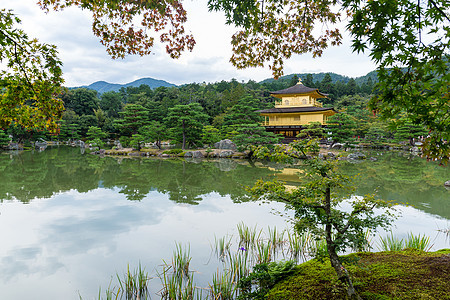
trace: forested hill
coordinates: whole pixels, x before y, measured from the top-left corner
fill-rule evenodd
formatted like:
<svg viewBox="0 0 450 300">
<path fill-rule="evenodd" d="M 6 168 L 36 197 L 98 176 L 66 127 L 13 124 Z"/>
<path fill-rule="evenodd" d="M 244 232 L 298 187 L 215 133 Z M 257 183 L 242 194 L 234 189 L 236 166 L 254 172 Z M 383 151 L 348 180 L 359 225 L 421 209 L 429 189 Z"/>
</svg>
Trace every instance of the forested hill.
<svg viewBox="0 0 450 300">
<path fill-rule="evenodd" d="M 159 80 L 151 78 L 142 78 L 132 82 L 124 84 L 116 84 L 110 83 L 103 81 L 98 81 L 87 86 L 81 86 L 89 89 L 96 90 L 100 94 L 111 91 L 118 92 L 123 86 L 124 88 L 131 87 L 138 87 L 143 84 L 148 86 L 153 89 L 159 87 L 175 87 L 176 85 L 170 83 L 163 80 Z"/>
<path fill-rule="evenodd" d="M 347 84 L 352 78 L 347 76 L 329 72 L 323 72 L 321 73 L 296 73 L 287 75 L 280 77 L 280 79 L 291 80 L 295 75 L 305 81 L 308 75 L 311 75 L 313 82 L 322 82 L 326 75 L 329 74 L 331 78 L 332 83 L 341 82 Z M 366 82 L 371 77 L 372 82 L 377 82 L 377 76 L 376 71 L 372 71 L 365 75 L 359 77 L 353 78 L 356 84 L 361 85 Z M 269 78 L 260 82 L 261 84 L 266 83 L 270 83 L 274 81 L 274 78 Z"/>
<path fill-rule="evenodd" d="M 290 82 L 294 76 L 301 78 L 305 83 L 308 75 L 312 76 L 312 81 L 316 84 L 309 84 L 310 87 L 318 86 L 325 80 L 327 81 L 326 77 L 330 76 L 332 83 L 340 82 L 346 84 L 353 79 L 357 85 L 362 85 L 370 78 L 372 82 L 376 82 L 377 78 L 376 71 L 372 71 L 364 76 L 353 78 L 334 73 L 305 73 L 291 74 L 283 76 L 277 82 L 283 81 L 286 82 Z M 109 83 L 104 81 L 98 81 L 86 86 L 82 86 L 81 88 L 86 88 L 94 90 L 101 94 L 111 91 L 118 92 L 121 88 L 134 87 L 138 87 L 141 85 L 146 85 L 153 89 L 160 87 L 176 87 L 176 85 L 163 80 L 159 80 L 151 78 L 142 78 L 129 83 L 122 84 Z M 259 82 L 259 84 L 271 84 L 275 81 L 272 77 Z M 81 87 L 75 87 L 70 89 L 80 88 Z"/>
</svg>

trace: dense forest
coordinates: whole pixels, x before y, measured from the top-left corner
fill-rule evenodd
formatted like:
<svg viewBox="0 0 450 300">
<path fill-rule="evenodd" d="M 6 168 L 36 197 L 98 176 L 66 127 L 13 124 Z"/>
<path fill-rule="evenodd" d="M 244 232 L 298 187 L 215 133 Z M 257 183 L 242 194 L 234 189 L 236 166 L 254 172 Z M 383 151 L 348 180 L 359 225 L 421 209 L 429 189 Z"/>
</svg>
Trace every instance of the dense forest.
<svg viewBox="0 0 450 300">
<path fill-rule="evenodd" d="M 66 90 L 60 97 L 66 109 L 60 124 L 60 131 L 58 135 L 50 135 L 46 132 L 29 130 L 13 125 L 0 133 L 0 145 L 6 145 L 11 135 L 14 141 L 26 144 L 40 139 L 65 141 L 82 139 L 102 147 L 106 139 L 120 139 L 121 144 L 139 149 L 144 142 L 153 142 L 160 147 L 162 141 L 169 140 L 175 143 L 182 143 L 190 147 L 200 147 L 206 144 L 210 145 L 224 138 L 230 138 L 242 146 L 250 142 L 254 144 L 269 144 L 279 141 L 279 137 L 267 133 L 260 124 L 261 120 L 258 110 L 273 107 L 276 99 L 270 96 L 270 91 L 280 90 L 295 85 L 299 79 L 297 75 L 290 75 L 277 80 L 267 80 L 260 83 L 251 80 L 246 83 L 235 80 L 205 84 L 192 83 L 177 87 L 160 87 L 153 89 L 146 85 L 122 88 L 117 92 L 111 91 L 100 94 L 96 91 L 84 88 Z M 327 130 L 316 131 L 306 127 L 304 136 L 316 135 L 323 138 L 332 131 L 333 142 L 349 142 L 362 141 L 376 145 L 388 141 L 405 141 L 428 133 L 424 128 L 414 125 L 406 119 L 401 118 L 387 122 L 379 120 L 375 114 L 368 109 L 367 104 L 373 92 L 374 83 L 373 76 L 369 76 L 358 84 L 354 79 L 342 80 L 333 80 L 332 75 L 328 73 L 315 82 L 312 74 L 300 74 L 304 85 L 318 89 L 329 96 L 320 100 L 327 107 L 331 107 L 340 112 L 330 119 Z"/>
</svg>

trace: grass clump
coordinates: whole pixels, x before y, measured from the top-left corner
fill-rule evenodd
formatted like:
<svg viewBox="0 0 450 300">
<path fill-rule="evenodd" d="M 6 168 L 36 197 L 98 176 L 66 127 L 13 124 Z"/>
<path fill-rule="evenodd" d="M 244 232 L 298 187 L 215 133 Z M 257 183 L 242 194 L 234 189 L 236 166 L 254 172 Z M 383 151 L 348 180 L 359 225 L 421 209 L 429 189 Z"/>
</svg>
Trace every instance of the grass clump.
<svg viewBox="0 0 450 300">
<path fill-rule="evenodd" d="M 408 249 L 422 251 L 429 251 L 432 246 L 431 243 L 430 238 L 424 235 L 414 235 L 413 233 L 409 233 L 406 239 L 400 239 L 393 236 L 392 232 L 384 238 L 380 236 L 380 250 L 385 251 L 400 251 Z"/>
<path fill-rule="evenodd" d="M 190 269 L 191 256 L 190 255 L 190 247 L 184 249 L 180 244 L 176 244 L 176 249 L 173 254 L 172 262 L 164 264 L 163 270 L 159 275 L 163 287 L 159 293 L 162 299 L 172 300 L 179 299 L 202 299 L 202 291 L 195 286 L 193 273 Z"/>
<path fill-rule="evenodd" d="M 163 153 L 163 154 L 176 155 L 180 154 L 184 152 L 182 149 L 172 149 L 168 150 L 165 150 Z"/>
<path fill-rule="evenodd" d="M 147 273 L 144 268 L 141 267 L 140 263 L 138 267 L 134 272 L 130 270 L 129 265 L 126 274 L 121 278 L 118 274 L 117 277 L 119 285 L 119 290 L 117 294 L 121 293 L 121 296 L 125 295 L 125 299 L 146 299 L 150 298 L 149 290 L 148 288 L 148 284 L 151 278 Z"/>
<path fill-rule="evenodd" d="M 130 270 L 129 264 L 127 268 L 127 272 L 122 275 L 116 274 L 116 276 L 118 283 L 113 287 L 110 286 L 106 289 L 105 294 L 106 300 L 113 299 L 117 299 L 136 300 L 138 299 L 143 300 L 151 298 L 149 291 L 149 281 L 152 279 L 142 266 L 139 264 L 138 268 L 134 270 Z M 101 289 L 99 291 L 98 299 L 104 299 L 102 296 Z M 81 295 L 79 299 L 82 299 Z"/>
</svg>

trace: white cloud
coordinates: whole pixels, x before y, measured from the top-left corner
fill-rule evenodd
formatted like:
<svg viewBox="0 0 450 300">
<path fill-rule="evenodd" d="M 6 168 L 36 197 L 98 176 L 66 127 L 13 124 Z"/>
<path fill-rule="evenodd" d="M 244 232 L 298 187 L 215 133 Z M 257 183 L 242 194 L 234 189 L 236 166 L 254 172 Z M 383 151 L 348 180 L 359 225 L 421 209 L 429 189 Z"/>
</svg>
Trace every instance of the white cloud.
<svg viewBox="0 0 450 300">
<path fill-rule="evenodd" d="M 235 28 L 225 25 L 225 17 L 220 13 L 211 13 L 207 11 L 206 1 L 202 0 L 183 2 L 188 14 L 187 30 L 194 34 L 197 43 L 193 51 L 184 53 L 180 59 L 174 60 L 167 55 L 162 45 L 156 43 L 153 53 L 146 57 L 132 56 L 122 60 L 112 60 L 107 54 L 104 47 L 100 43 L 98 38 L 93 35 L 91 28 L 92 19 L 90 13 L 76 8 L 68 8 L 61 12 L 50 12 L 46 14 L 36 5 L 30 5 L 29 1 L 17 0 L 10 3 L 8 7 L 14 10 L 17 15 L 22 19 L 23 29 L 32 37 L 37 37 L 42 42 L 55 44 L 58 48 L 60 57 L 64 64 L 63 71 L 67 86 L 76 86 L 87 85 L 96 81 L 104 80 L 113 83 L 126 83 L 144 77 L 150 77 L 164 80 L 176 84 L 181 84 L 193 82 L 213 82 L 233 79 L 248 81 L 250 79 L 258 81 L 271 77 L 271 71 L 267 68 L 252 68 L 238 71 L 229 61 L 231 54 L 230 40 Z M 349 45 L 349 38 L 345 37 L 344 45 L 327 49 L 321 58 L 314 59 L 309 55 L 296 56 L 285 62 L 285 74 L 312 72 L 333 72 L 353 77 L 364 75 L 375 68 L 367 56 L 352 54 Z"/>
</svg>

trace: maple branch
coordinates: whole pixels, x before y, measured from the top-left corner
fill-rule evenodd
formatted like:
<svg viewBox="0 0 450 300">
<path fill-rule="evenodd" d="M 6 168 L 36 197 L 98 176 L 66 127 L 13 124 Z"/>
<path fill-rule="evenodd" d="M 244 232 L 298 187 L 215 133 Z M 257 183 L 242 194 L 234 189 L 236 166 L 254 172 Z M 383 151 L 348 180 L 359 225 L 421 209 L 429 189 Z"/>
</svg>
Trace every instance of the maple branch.
<svg viewBox="0 0 450 300">
<path fill-rule="evenodd" d="M 333 225 L 337 231 L 341 234 L 343 234 L 347 231 L 351 224 L 350 222 L 353 218 L 354 217 L 361 212 L 365 211 L 369 211 L 374 209 L 376 205 L 375 203 L 370 207 L 362 207 L 359 209 L 352 211 L 352 214 L 351 212 L 350 217 L 346 225 L 343 229 L 339 230 L 337 224 L 333 224 Z"/>
<path fill-rule="evenodd" d="M 450 17 L 443 11 L 441 10 L 443 9 L 439 8 L 434 0 L 429 0 L 438 12 L 450 22 Z"/>
<path fill-rule="evenodd" d="M 14 55 L 15 59 L 14 60 L 24 75 L 26 81 L 30 87 L 33 92 L 34 95 L 37 96 L 37 94 L 29 78 L 27 73 L 19 59 L 17 48 L 19 48 L 26 53 L 29 54 L 29 53 L 26 48 L 21 45 L 6 32 L 0 28 L 0 32 L 9 40 L 14 44 Z"/>
</svg>

